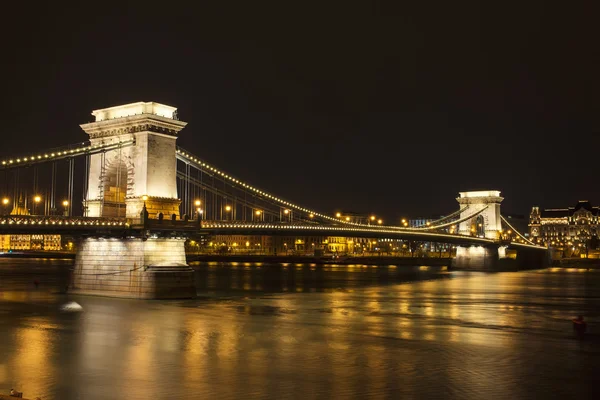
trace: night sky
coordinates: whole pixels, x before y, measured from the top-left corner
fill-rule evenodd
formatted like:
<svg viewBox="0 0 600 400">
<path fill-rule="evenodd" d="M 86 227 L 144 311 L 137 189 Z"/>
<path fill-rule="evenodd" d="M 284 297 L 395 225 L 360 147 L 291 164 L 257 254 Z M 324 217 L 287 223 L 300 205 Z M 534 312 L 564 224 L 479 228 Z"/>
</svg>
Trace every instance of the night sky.
<svg viewBox="0 0 600 400">
<path fill-rule="evenodd" d="M 594 12 L 573 3 L 556 3 L 560 8 L 535 2 L 519 2 L 517 7 L 501 8 L 502 3 L 463 7 L 454 2 L 424 3 L 420 8 L 375 6 L 373 1 L 356 8 L 342 2 L 335 6 L 308 7 L 305 2 L 260 8 L 256 2 L 227 3 L 221 10 L 198 6 L 192 10 L 172 2 L 134 4 L 93 2 L 68 8 L 51 1 L 46 9 L 25 1 L 20 9 L 5 10 L 2 27 L 3 111 L 2 155 L 16 155 L 87 139 L 79 124 L 92 121 L 91 110 L 137 101 L 155 101 L 178 107 L 179 117 L 190 124 L 180 134 L 178 144 L 231 174 L 286 199 L 330 214 L 338 209 L 359 212 L 375 212 L 391 223 L 401 216 L 425 216 L 448 213 L 459 208 L 455 200 L 459 191 L 493 189 L 503 192 L 503 213 L 528 214 L 531 206 L 567 207 L 583 198 L 600 205 L 598 178 L 600 139 L 600 57 Z"/>
</svg>

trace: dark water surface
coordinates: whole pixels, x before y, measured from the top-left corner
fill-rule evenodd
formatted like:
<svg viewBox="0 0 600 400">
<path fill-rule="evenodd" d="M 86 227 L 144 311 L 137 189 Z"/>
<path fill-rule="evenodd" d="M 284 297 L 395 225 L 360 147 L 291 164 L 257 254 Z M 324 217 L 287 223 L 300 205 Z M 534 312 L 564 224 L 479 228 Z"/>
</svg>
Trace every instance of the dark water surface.
<svg viewBox="0 0 600 400">
<path fill-rule="evenodd" d="M 438 268 L 401 267 L 226 264 L 196 265 L 199 299 L 183 301 L 139 301 L 57 294 L 67 281 L 71 261 L 25 260 L 4 260 L 0 260 L 0 393 L 7 393 L 11 387 L 24 391 L 26 397 L 49 399 L 110 399 L 119 397 L 153 399 L 285 399 L 422 398 L 477 399 L 592 398 L 600 360 L 600 271 L 568 270 L 543 270 L 486 274 L 442 271 Z M 590 335 L 583 343 L 573 339 L 570 319 L 579 313 L 587 316 Z M 60 312 L 60 305 L 72 300 L 83 306 L 83 312 Z M 35 278 L 41 283 L 37 290 L 33 284 Z"/>
</svg>

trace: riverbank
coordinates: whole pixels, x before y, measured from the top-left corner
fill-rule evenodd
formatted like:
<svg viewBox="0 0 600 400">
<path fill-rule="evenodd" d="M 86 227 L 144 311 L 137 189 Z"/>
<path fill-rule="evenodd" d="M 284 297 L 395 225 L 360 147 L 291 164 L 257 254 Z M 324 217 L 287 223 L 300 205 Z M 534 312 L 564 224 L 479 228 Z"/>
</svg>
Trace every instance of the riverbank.
<svg viewBox="0 0 600 400">
<path fill-rule="evenodd" d="M 57 259 L 75 259 L 76 254 L 74 252 L 58 251 L 34 251 L 27 250 L 25 251 L 16 251 L 0 252 L 0 258 L 16 258 L 20 259 L 25 258 L 34 258 Z"/>
<path fill-rule="evenodd" d="M 187 255 L 188 262 L 235 262 L 258 263 L 297 263 L 320 264 L 327 264 L 350 265 L 355 264 L 378 265 L 428 266 L 451 266 L 451 258 L 410 257 L 380 256 L 350 257 L 326 257 L 279 255 L 221 255 L 202 254 L 198 255 Z"/>
<path fill-rule="evenodd" d="M 566 259 L 552 260 L 552 267 L 573 268 L 581 268 L 596 269 L 600 269 L 600 259 L 582 258 L 570 258 Z"/>
<path fill-rule="evenodd" d="M 186 258 L 188 262 L 235 262 L 258 263 L 297 263 L 320 264 L 329 264 L 350 265 L 355 264 L 378 265 L 431 266 L 450 266 L 452 258 L 416 257 L 378 256 L 344 257 L 322 257 L 291 255 L 281 255 L 229 254 L 187 254 Z M 23 259 L 41 258 L 48 259 L 75 259 L 76 254 L 72 252 L 46 251 L 13 251 L 0 253 L 0 258 Z"/>
</svg>

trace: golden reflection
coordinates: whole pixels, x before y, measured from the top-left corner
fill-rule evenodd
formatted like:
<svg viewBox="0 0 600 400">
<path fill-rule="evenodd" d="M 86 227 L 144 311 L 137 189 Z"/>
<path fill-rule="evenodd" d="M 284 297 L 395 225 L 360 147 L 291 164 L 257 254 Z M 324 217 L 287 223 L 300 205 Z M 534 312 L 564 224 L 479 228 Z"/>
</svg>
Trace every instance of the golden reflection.
<svg viewBox="0 0 600 400">
<path fill-rule="evenodd" d="M 413 334 L 412 332 L 407 330 L 404 330 L 400 332 L 400 336 L 401 338 L 406 340 L 410 340 L 413 338 Z"/>
<path fill-rule="evenodd" d="M 461 338 L 459 329 L 460 328 L 455 325 L 451 325 L 450 327 L 449 325 L 449 331 L 448 340 L 452 342 L 459 342 Z"/>
<path fill-rule="evenodd" d="M 57 327 L 50 325 L 44 320 L 38 319 L 27 321 L 36 327 L 30 327 L 26 326 L 16 331 L 15 346 L 19 351 L 13 352 L 14 358 L 11 362 L 11 373 L 15 382 L 28 382 L 27 389 L 27 393 L 33 394 L 40 393 L 45 389 L 41 386 L 43 381 L 37 378 L 41 376 L 51 376 L 55 374 L 53 363 L 49 361 L 49 352 L 53 350 L 49 337 L 46 333 L 46 329 L 53 329 Z"/>
<path fill-rule="evenodd" d="M 151 324 L 142 322 L 136 325 L 136 339 L 131 346 L 128 347 L 124 357 L 123 366 L 131 366 L 123 368 L 121 372 L 125 381 L 144 381 L 151 382 L 157 379 L 154 360 L 154 355 L 155 347 L 152 340 L 156 339 L 155 330 Z M 153 394 L 150 385 L 137 388 L 136 396 L 147 398 L 152 397 Z"/>
</svg>

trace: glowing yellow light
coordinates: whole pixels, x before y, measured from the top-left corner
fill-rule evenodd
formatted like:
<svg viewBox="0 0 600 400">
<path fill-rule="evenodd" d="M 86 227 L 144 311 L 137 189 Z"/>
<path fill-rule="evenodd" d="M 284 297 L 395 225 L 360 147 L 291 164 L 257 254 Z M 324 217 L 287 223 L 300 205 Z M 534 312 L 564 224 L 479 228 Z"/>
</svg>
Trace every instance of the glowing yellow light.
<svg viewBox="0 0 600 400">
<path fill-rule="evenodd" d="M 147 201 L 148 200 L 148 196 L 147 195 L 143 195 L 142 198 L 143 201 Z"/>
<path fill-rule="evenodd" d="M 9 203 L 9 199 L 7 198 L 3 198 L 3 199 L 2 201 L 3 205 L 7 205 Z"/>
<path fill-rule="evenodd" d="M 231 212 L 231 206 L 227 205 L 225 208 L 225 211 L 229 212 L 230 210 Z"/>
<path fill-rule="evenodd" d="M 285 215 L 289 214 L 289 210 L 287 209 L 285 209 L 284 212 L 284 214 L 287 214 Z"/>
<path fill-rule="evenodd" d="M 201 205 L 201 201 L 199 200 L 195 200 L 195 203 L 194 203 L 196 207 L 197 207 Z"/>
<path fill-rule="evenodd" d="M 350 221 L 350 217 L 346 217 L 345 219 L 346 221 Z"/>
<path fill-rule="evenodd" d="M 37 203 L 41 202 L 41 196 L 37 195 L 34 197 L 34 201 Z"/>
<path fill-rule="evenodd" d="M 310 218 L 314 218 L 314 214 L 312 213 L 310 214 L 309 215 Z"/>
<path fill-rule="evenodd" d="M 340 218 L 341 217 L 341 213 L 339 212 L 337 212 L 336 215 L 337 218 Z"/>
<path fill-rule="evenodd" d="M 382 224 L 383 221 L 380 219 L 376 222 L 379 224 Z"/>
<path fill-rule="evenodd" d="M 374 216 L 370 216 L 370 220 L 373 221 L 377 218 Z"/>
<path fill-rule="evenodd" d="M 254 213 L 258 216 L 261 215 L 261 211 L 259 210 L 258 210 Z"/>
<path fill-rule="evenodd" d="M 69 203 L 67 200 L 64 200 L 62 203 L 63 206 L 66 207 L 70 204 Z"/>
</svg>

